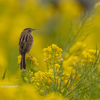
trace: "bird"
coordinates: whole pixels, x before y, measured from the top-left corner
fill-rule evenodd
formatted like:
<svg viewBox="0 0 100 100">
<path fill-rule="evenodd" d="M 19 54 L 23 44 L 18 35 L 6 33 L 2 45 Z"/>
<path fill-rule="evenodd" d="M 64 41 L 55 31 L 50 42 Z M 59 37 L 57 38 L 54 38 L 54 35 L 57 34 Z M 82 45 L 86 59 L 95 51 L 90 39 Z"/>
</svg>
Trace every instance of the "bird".
<svg viewBox="0 0 100 100">
<path fill-rule="evenodd" d="M 21 33 L 19 40 L 19 52 L 21 55 L 20 69 L 22 70 L 22 69 L 26 70 L 26 54 L 28 54 L 32 57 L 29 53 L 33 45 L 34 39 L 32 35 L 32 32 L 37 29 L 27 28 L 25 28 Z"/>
</svg>

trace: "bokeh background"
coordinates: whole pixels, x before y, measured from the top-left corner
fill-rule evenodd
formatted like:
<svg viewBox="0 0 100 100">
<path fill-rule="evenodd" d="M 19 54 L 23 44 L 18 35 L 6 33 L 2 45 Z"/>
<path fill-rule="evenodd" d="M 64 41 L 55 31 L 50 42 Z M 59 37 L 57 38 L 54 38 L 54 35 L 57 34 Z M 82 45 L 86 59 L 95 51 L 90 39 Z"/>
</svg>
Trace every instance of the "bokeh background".
<svg viewBox="0 0 100 100">
<path fill-rule="evenodd" d="M 39 69 L 43 71 L 47 70 L 46 69 L 43 57 L 43 48 L 54 43 L 63 48 L 62 41 L 64 45 L 64 41 L 60 38 L 64 36 L 65 41 L 67 38 L 68 34 L 70 34 L 69 29 L 71 25 L 73 26 L 72 31 L 72 32 L 79 27 L 83 20 L 86 15 L 90 12 L 92 12 L 91 13 L 88 19 L 85 23 L 80 32 L 80 34 L 89 34 L 82 43 L 86 43 L 86 49 L 91 49 L 89 48 L 95 49 L 97 44 L 97 48 L 100 49 L 100 10 L 98 6 L 100 5 L 98 3 L 95 7 L 95 3 L 99 1 L 93 0 L 0 0 L 0 80 L 2 79 L 5 69 L 6 68 L 7 68 L 7 72 L 5 78 L 7 79 L 12 77 L 19 72 L 19 68 L 17 65 L 17 58 L 19 55 L 18 46 L 19 38 L 21 33 L 24 28 L 33 28 L 37 30 L 33 32 L 34 42 L 33 46 L 30 52 L 31 55 L 37 58 L 40 65 L 39 64 Z M 80 39 L 81 41 L 81 35 L 77 40 Z"/>
</svg>

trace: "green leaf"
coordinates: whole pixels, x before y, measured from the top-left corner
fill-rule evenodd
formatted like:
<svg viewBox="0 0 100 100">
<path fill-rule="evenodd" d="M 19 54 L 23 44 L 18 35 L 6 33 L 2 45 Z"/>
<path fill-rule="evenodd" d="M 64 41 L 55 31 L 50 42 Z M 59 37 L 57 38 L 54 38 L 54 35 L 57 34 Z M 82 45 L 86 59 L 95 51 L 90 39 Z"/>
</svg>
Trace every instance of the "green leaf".
<svg viewBox="0 0 100 100">
<path fill-rule="evenodd" d="M 5 78 L 7 68 L 6 67 L 3 75 L 2 80 Z"/>
</svg>

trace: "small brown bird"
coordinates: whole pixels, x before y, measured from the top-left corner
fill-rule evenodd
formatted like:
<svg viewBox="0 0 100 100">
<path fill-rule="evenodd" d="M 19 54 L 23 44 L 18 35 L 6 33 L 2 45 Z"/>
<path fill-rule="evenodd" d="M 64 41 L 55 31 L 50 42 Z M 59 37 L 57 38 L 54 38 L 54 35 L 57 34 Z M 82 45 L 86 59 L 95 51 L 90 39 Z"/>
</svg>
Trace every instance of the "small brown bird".
<svg viewBox="0 0 100 100">
<path fill-rule="evenodd" d="M 21 33 L 19 41 L 19 51 L 21 55 L 21 60 L 20 67 L 21 71 L 23 68 L 25 71 L 26 67 L 26 57 L 25 57 L 27 53 L 30 55 L 29 53 L 32 47 L 33 43 L 33 39 L 32 32 L 37 29 L 25 28 Z"/>
</svg>

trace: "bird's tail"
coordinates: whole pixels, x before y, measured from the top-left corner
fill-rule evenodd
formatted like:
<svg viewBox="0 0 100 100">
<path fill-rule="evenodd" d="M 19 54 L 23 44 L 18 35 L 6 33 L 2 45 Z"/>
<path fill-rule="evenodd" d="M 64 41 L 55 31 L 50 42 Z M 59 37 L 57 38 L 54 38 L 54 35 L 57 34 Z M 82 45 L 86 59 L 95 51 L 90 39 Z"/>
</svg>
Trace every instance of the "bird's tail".
<svg viewBox="0 0 100 100">
<path fill-rule="evenodd" d="M 22 69 L 26 69 L 26 59 L 25 55 L 26 54 L 22 55 L 21 60 L 20 67 L 21 71 Z"/>
</svg>

